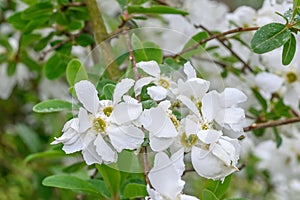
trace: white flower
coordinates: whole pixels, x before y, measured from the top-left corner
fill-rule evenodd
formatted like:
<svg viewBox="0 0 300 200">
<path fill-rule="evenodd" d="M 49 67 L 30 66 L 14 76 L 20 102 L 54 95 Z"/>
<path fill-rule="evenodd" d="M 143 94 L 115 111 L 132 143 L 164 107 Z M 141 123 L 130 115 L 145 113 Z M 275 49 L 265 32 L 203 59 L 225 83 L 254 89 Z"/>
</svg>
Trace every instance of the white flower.
<svg viewBox="0 0 300 200">
<path fill-rule="evenodd" d="M 256 75 L 255 80 L 256 85 L 261 89 L 260 91 L 263 97 L 267 98 L 265 99 L 270 99 L 273 93 L 278 91 L 282 85 L 284 81 L 284 79 L 272 73 L 267 72 L 263 72 Z"/>
<path fill-rule="evenodd" d="M 181 178 L 182 174 L 184 170 L 183 153 L 182 151 L 178 151 L 169 158 L 166 153 L 162 152 L 157 153 L 155 157 L 154 164 L 153 168 L 150 171 L 148 175 L 150 182 L 154 189 L 151 189 L 149 185 L 147 185 L 147 190 L 150 196 L 150 199 L 155 200 L 197 200 L 197 198 L 187 195 L 181 194 L 185 183 Z"/>
<path fill-rule="evenodd" d="M 165 101 L 161 102 L 157 107 L 144 110 L 141 116 L 140 117 L 140 121 L 144 128 L 149 131 L 150 146 L 152 150 L 157 151 L 162 151 L 168 148 L 173 142 L 178 133 L 176 128 L 179 126 L 179 122 L 169 109 L 170 105 L 171 105 L 169 101 Z"/>
<path fill-rule="evenodd" d="M 136 96 L 140 94 L 143 86 L 144 86 L 152 82 L 156 85 L 155 86 L 151 86 L 147 88 L 147 92 L 153 100 L 157 101 L 165 99 L 168 96 L 173 96 L 172 92 L 176 87 L 176 83 L 172 81 L 171 80 L 170 78 L 162 76 L 160 68 L 157 62 L 155 61 L 149 61 L 143 62 L 143 61 L 136 64 L 138 68 L 142 69 L 143 71 L 152 76 L 153 77 L 146 77 L 139 79 L 136 83 L 134 87 L 134 89 Z"/>
<path fill-rule="evenodd" d="M 216 180 L 219 179 L 223 180 L 226 176 L 237 170 L 236 164 L 239 158 L 240 145 L 237 139 L 232 139 L 228 137 L 224 136 L 222 132 L 206 127 L 198 120 L 196 116 L 190 115 L 183 119 L 181 123 L 181 131 L 176 143 L 174 145 L 175 148 L 179 148 L 184 149 L 185 152 L 191 152 L 191 159 L 193 167 L 200 176 Z"/>
<path fill-rule="evenodd" d="M 139 148 L 143 141 L 144 135 L 142 131 L 131 123 L 134 120 L 138 118 L 142 111 L 142 105 L 129 96 L 123 95 L 133 86 L 134 81 L 130 79 L 124 79 L 119 83 L 117 84 L 113 95 L 113 101 L 107 100 L 103 100 L 99 101 L 98 93 L 94 85 L 88 81 L 84 80 L 75 84 L 75 89 L 78 99 L 83 106 L 79 111 L 78 118 L 74 118 L 78 121 L 78 126 L 69 131 L 63 131 L 64 133 L 62 137 L 56 139 L 54 143 L 61 142 L 65 144 L 69 144 L 68 137 L 70 131 L 73 135 L 73 137 L 78 137 L 82 141 L 80 149 L 74 146 L 72 150 L 73 152 L 82 149 L 83 156 L 87 164 L 99 163 L 106 162 L 104 163 L 116 162 L 117 158 L 117 152 L 120 152 L 124 149 L 131 149 L 131 150 Z"/>
<path fill-rule="evenodd" d="M 189 98 L 197 104 L 197 103 L 201 101 L 206 92 L 208 91 L 210 83 L 208 81 L 196 77 L 196 72 L 192 65 L 191 66 L 190 62 L 188 62 L 184 64 L 184 73 L 186 74 L 187 78 L 187 79 L 185 82 L 181 79 L 178 80 L 178 93 L 179 95 L 183 95 Z"/>
</svg>

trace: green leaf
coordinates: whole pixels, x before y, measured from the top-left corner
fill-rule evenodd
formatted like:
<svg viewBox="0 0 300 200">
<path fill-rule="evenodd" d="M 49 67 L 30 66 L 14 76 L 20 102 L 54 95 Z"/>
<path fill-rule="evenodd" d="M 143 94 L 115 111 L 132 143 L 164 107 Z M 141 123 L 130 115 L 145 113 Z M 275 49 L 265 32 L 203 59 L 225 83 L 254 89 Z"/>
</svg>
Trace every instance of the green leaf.
<svg viewBox="0 0 300 200">
<path fill-rule="evenodd" d="M 147 60 L 147 56 L 142 43 L 140 39 L 135 35 L 137 34 L 132 34 L 131 38 L 131 42 L 132 48 L 134 52 L 134 57 L 135 55 L 136 62 L 144 61 Z"/>
<path fill-rule="evenodd" d="M 254 95 L 261 105 L 264 111 L 266 111 L 268 107 L 267 101 L 262 96 L 258 91 L 256 88 L 252 88 L 252 91 Z"/>
<path fill-rule="evenodd" d="M 28 55 L 28 52 L 25 51 L 25 49 L 21 51 L 19 55 L 20 57 L 21 62 L 25 64 L 28 68 L 29 69 L 35 71 L 41 71 L 42 68 L 39 63 Z"/>
<path fill-rule="evenodd" d="M 72 21 L 69 25 L 68 23 L 67 30 L 72 31 L 79 30 L 83 29 L 84 25 L 84 22 L 80 20 L 75 20 L 77 21 Z"/>
<path fill-rule="evenodd" d="M 73 59 L 68 63 L 66 71 L 67 80 L 70 86 L 74 86 L 75 84 L 76 83 L 82 80 L 87 80 L 88 78 L 88 77 L 87 73 L 82 65 L 82 63 L 77 59 Z"/>
<path fill-rule="evenodd" d="M 143 109 L 149 109 L 153 107 L 156 107 L 157 105 L 156 101 L 150 99 L 148 100 L 142 101 L 142 105 Z"/>
<path fill-rule="evenodd" d="M 31 152 L 37 152 L 41 149 L 42 145 L 37 133 L 32 130 L 32 129 L 27 126 L 23 124 L 19 124 L 16 126 L 16 130 L 18 134 L 21 138 L 22 140 L 26 145 L 30 151 Z"/>
<path fill-rule="evenodd" d="M 63 75 L 65 72 L 69 58 L 66 56 L 62 54 L 56 53 L 54 53 L 47 61 L 45 64 L 44 69 L 45 76 L 49 79 L 52 80 L 56 79 Z"/>
<path fill-rule="evenodd" d="M 115 85 L 113 84 L 107 83 L 109 84 L 106 84 L 103 88 L 103 94 L 105 95 L 106 99 L 108 99 L 112 100 L 115 87 Z"/>
<path fill-rule="evenodd" d="M 81 179 L 77 177 L 70 175 L 54 175 L 45 178 L 42 183 L 44 186 L 61 188 L 64 189 L 68 189 L 73 190 L 80 193 L 84 192 L 85 193 L 94 194 L 98 195 L 99 193 L 97 189 L 95 186 L 87 181 Z"/>
<path fill-rule="evenodd" d="M 27 163 L 35 159 L 44 158 L 49 158 L 62 157 L 66 155 L 64 151 L 60 150 L 47 150 L 49 151 L 40 152 L 33 154 L 31 154 L 25 158 L 24 162 Z"/>
<path fill-rule="evenodd" d="M 98 170 L 102 176 L 105 183 L 115 198 L 115 196 L 117 196 L 120 190 L 121 175 L 120 171 L 117 170 L 111 167 L 104 164 L 100 165 L 97 164 L 96 166 Z"/>
<path fill-rule="evenodd" d="M 283 45 L 290 39 L 291 35 L 290 31 L 285 25 L 278 23 L 271 23 L 264 26 L 257 30 L 253 37 L 251 41 L 251 48 L 255 53 L 262 54 L 273 50 Z"/>
<path fill-rule="evenodd" d="M 156 44 L 152 42 L 148 41 L 147 41 L 143 43 L 143 48 L 145 52 L 147 58 L 146 61 L 154 60 L 155 61 L 158 63 L 162 63 L 163 59 L 163 53 L 159 45 Z"/>
<path fill-rule="evenodd" d="M 274 135 L 275 135 L 276 147 L 279 148 L 281 146 L 282 142 L 282 138 L 278 131 L 279 130 L 275 127 L 273 127 Z"/>
<path fill-rule="evenodd" d="M 184 45 L 183 50 L 187 49 L 201 41 L 209 37 L 209 35 L 208 33 L 203 31 L 196 34 Z M 201 45 L 200 45 L 195 49 L 183 54 L 182 55 L 183 58 L 187 59 L 191 57 L 192 55 L 203 52 L 203 51 L 205 47 L 206 43 L 205 43 Z"/>
<path fill-rule="evenodd" d="M 294 35 L 292 33 L 291 36 L 289 40 L 284 44 L 282 54 L 282 63 L 283 65 L 287 65 L 290 64 L 295 54 L 296 48 L 296 40 Z"/>
<path fill-rule="evenodd" d="M 14 72 L 15 74 L 17 64 L 16 61 L 12 60 L 11 62 L 9 59 L 7 69 L 7 75 L 10 76 L 14 75 Z"/>
<path fill-rule="evenodd" d="M 138 198 L 142 198 L 146 196 L 147 196 L 146 186 L 142 184 L 134 183 L 130 183 L 125 186 L 123 194 L 124 198 L 129 199 L 135 198 L 134 199 Z"/>
<path fill-rule="evenodd" d="M 119 4 L 122 10 L 125 10 L 126 6 L 126 4 L 127 0 L 117 0 L 117 1 Z"/>
<path fill-rule="evenodd" d="M 209 190 L 208 189 L 204 189 L 202 192 L 202 200 L 218 200 L 218 198 L 213 194 L 215 193 L 213 193 Z"/>
<path fill-rule="evenodd" d="M 104 181 L 96 179 L 92 179 L 87 181 L 92 184 L 104 198 L 105 199 L 111 199 L 111 195 L 110 192 L 107 187 Z"/>
<path fill-rule="evenodd" d="M 86 165 L 86 164 L 83 160 L 82 162 L 78 162 L 71 165 L 63 169 L 62 171 L 66 173 L 73 173 L 85 167 Z"/>
<path fill-rule="evenodd" d="M 250 200 L 246 198 L 229 198 L 227 199 L 223 199 L 226 200 Z"/>
<path fill-rule="evenodd" d="M 76 41 L 78 45 L 85 47 L 94 43 L 94 41 L 93 37 L 89 34 L 81 34 L 80 36 L 75 39 L 75 41 Z"/>
<path fill-rule="evenodd" d="M 34 50 L 37 51 L 39 51 L 45 48 L 50 40 L 51 40 L 54 35 L 54 32 L 49 33 L 51 34 L 47 34 L 49 35 L 45 37 L 38 41 L 38 43 L 34 46 Z"/>
<path fill-rule="evenodd" d="M 21 30 L 25 29 L 26 25 L 30 22 L 27 20 L 25 20 L 21 18 L 22 13 L 20 12 L 18 12 L 10 16 L 7 20 L 7 22 L 8 22 L 13 25 L 14 28 L 20 30 Z"/>
<path fill-rule="evenodd" d="M 32 5 L 25 10 L 22 13 L 21 18 L 27 20 L 40 20 L 43 18 L 48 18 L 52 15 L 53 11 L 53 7 L 52 3 L 46 2 L 43 2 Z"/>
<path fill-rule="evenodd" d="M 128 6 L 127 10 L 129 14 L 135 13 L 142 14 L 174 14 L 187 15 L 188 13 L 188 12 L 174 8 L 167 6 L 158 6 L 146 7 L 134 5 L 132 6 Z"/>
<path fill-rule="evenodd" d="M 58 100 L 55 99 L 51 100 L 47 100 L 39 103 L 33 107 L 33 111 L 39 113 L 49 113 L 63 111 L 67 110 L 68 111 L 72 110 L 73 106 L 73 104 L 72 103 L 61 100 Z"/>
<path fill-rule="evenodd" d="M 213 192 L 216 196 L 216 197 L 221 198 L 226 192 L 230 185 L 232 175 L 227 176 L 224 180 L 222 184 L 222 181 L 214 181 L 209 179 L 209 181 L 208 179 L 205 185 L 207 189 Z"/>
</svg>

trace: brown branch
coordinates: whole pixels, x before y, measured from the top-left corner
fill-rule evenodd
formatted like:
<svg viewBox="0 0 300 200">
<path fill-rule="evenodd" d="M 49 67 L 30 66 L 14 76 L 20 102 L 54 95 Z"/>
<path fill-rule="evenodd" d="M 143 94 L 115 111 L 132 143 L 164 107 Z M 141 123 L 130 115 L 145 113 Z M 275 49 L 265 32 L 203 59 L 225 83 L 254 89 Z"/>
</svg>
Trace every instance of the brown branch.
<svg viewBox="0 0 300 200">
<path fill-rule="evenodd" d="M 230 51 L 232 55 L 238 59 L 244 66 L 245 67 L 251 72 L 253 73 L 253 71 L 251 67 L 239 56 L 236 52 L 232 50 L 232 48 L 228 45 L 221 39 L 220 38 L 220 37 L 215 38 L 228 50 Z M 209 33 L 209 35 L 213 36 L 214 34 L 202 25 L 199 25 L 200 29 L 201 28 L 208 33 Z"/>
<path fill-rule="evenodd" d="M 259 123 L 257 124 L 255 123 L 249 126 L 244 128 L 245 133 L 246 132 L 258 129 L 272 127 L 284 125 L 293 123 L 300 122 L 300 117 L 295 117 L 291 118 L 285 119 L 275 121 L 271 121 L 263 123 Z"/>
<path fill-rule="evenodd" d="M 244 32 L 257 30 L 260 28 L 258 27 L 250 27 L 246 28 L 240 27 L 235 29 L 234 29 L 224 32 L 218 34 L 214 34 L 209 37 L 198 42 L 190 47 L 185 49 L 178 53 L 179 54 L 164 56 L 166 57 L 170 57 L 175 58 L 181 55 L 197 48 L 201 45 L 205 43 L 214 39 L 223 37 L 227 35 L 240 32 Z M 200 28 L 200 24 L 199 26 L 195 26 L 196 28 Z"/>
</svg>

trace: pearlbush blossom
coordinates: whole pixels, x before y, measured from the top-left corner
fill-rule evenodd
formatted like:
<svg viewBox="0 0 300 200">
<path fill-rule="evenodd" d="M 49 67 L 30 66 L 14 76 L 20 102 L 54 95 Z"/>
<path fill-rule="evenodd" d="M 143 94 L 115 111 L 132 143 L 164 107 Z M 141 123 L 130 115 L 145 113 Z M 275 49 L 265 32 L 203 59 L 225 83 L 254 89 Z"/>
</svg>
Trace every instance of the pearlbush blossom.
<svg viewBox="0 0 300 200">
<path fill-rule="evenodd" d="M 75 92 L 81 106 L 77 116 L 66 123 L 63 129 L 63 135 L 55 140 L 52 144 L 63 143 L 63 150 L 67 153 L 72 153 L 81 150 L 84 159 L 87 164 L 100 163 L 112 163 L 117 161 L 119 153 L 124 150 L 139 150 L 143 144 L 149 146 L 156 154 L 153 167 L 150 171 L 148 176 L 151 184 L 146 188 L 152 200 L 174 199 L 198 199 L 181 193 L 185 183 L 180 179 L 185 169 L 184 157 L 191 156 L 192 165 L 199 176 L 216 180 L 223 180 L 228 175 L 238 170 L 237 166 L 240 152 L 240 144 L 238 139 L 227 136 L 222 132 L 223 128 L 234 133 L 243 131 L 242 122 L 245 117 L 244 110 L 238 106 L 248 98 L 239 89 L 227 88 L 221 93 L 209 89 L 210 82 L 197 77 L 196 72 L 190 62 L 185 63 L 183 67 L 184 76 L 178 80 L 174 80 L 166 76 L 161 72 L 160 67 L 155 61 L 137 62 L 138 67 L 151 76 L 143 77 L 136 81 L 126 78 L 117 83 L 113 93 L 112 100 L 100 100 L 95 86 L 87 80 L 83 80 L 74 84 Z M 143 106 L 139 96 L 145 91 L 150 98 L 144 101 L 152 101 L 151 106 Z M 171 158 L 166 154 L 171 151 Z M 135 93 L 132 95 L 131 87 Z M 147 86 L 147 90 L 142 89 Z"/>
</svg>

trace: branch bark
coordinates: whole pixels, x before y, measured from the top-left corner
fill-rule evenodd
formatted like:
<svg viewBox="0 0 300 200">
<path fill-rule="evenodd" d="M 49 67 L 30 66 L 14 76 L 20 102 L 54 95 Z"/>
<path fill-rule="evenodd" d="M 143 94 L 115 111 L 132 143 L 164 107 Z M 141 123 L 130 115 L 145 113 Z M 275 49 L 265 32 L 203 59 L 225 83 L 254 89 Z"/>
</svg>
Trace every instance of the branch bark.
<svg viewBox="0 0 300 200">
<path fill-rule="evenodd" d="M 101 51 L 102 51 L 105 63 L 109 75 L 112 80 L 118 80 L 120 77 L 120 71 L 117 65 L 113 56 L 113 51 L 111 46 L 108 41 L 106 41 L 108 35 L 102 15 L 101 11 L 99 8 L 96 0 L 85 0 L 86 5 L 89 12 L 90 20 L 92 25 L 93 31 L 94 36 L 97 44 L 101 47 Z"/>
<path fill-rule="evenodd" d="M 271 121 L 263 123 L 259 123 L 257 124 L 255 123 L 249 126 L 244 128 L 245 133 L 246 132 L 251 131 L 257 129 L 272 127 L 284 125 L 293 123 L 300 122 L 300 117 L 294 117 L 292 118 L 284 119 L 275 121 Z"/>
</svg>

